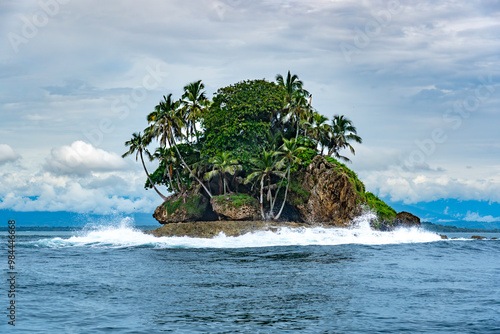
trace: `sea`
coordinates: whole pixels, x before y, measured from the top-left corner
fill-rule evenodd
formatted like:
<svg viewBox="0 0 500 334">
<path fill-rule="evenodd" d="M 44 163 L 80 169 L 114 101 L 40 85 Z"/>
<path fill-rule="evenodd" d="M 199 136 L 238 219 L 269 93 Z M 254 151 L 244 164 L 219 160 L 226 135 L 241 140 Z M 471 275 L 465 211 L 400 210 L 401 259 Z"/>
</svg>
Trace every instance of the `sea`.
<svg viewBox="0 0 500 334">
<path fill-rule="evenodd" d="M 500 333 L 500 242 L 498 234 L 484 233 L 485 240 L 471 240 L 468 233 L 450 233 L 445 241 L 436 233 L 419 228 L 403 228 L 389 232 L 373 231 L 368 224 L 369 217 L 361 216 L 352 229 L 320 228 L 281 228 L 274 232 L 257 232 L 235 237 L 219 235 L 211 239 L 180 237 L 155 237 L 144 233 L 144 229 L 135 225 L 133 219 L 125 217 L 92 223 L 81 229 L 42 231 L 16 231 L 14 268 L 8 268 L 8 232 L 1 232 L 4 275 L 0 288 L 0 306 L 3 315 L 0 320 L 0 333 Z M 13 327 L 12 322 L 12 299 L 15 306 Z M 15 297 L 8 293 L 14 287 Z"/>
</svg>

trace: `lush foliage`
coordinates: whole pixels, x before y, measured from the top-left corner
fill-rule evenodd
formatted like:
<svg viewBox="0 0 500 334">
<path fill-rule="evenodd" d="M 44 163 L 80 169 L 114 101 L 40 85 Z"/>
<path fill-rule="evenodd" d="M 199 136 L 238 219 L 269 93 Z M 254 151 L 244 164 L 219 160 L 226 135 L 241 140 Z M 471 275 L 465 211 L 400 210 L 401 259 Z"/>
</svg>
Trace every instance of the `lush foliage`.
<svg viewBox="0 0 500 334">
<path fill-rule="evenodd" d="M 364 197 L 366 201 L 370 208 L 376 212 L 378 217 L 386 221 L 392 222 L 396 216 L 396 211 L 372 193 L 371 192 L 367 192 Z"/>
<path fill-rule="evenodd" d="M 188 214 L 191 214 L 195 216 L 202 216 L 205 210 L 207 203 L 202 204 L 201 195 L 195 195 L 186 199 L 180 198 L 174 201 L 166 201 L 162 204 L 166 208 L 167 216 L 169 216 L 177 210 L 181 209 Z"/>
<path fill-rule="evenodd" d="M 243 193 L 240 193 L 236 194 L 235 193 L 228 195 L 214 196 L 214 197 L 218 204 L 229 205 L 230 205 L 235 208 L 239 208 L 243 206 L 253 206 L 256 202 L 254 198 L 247 194 Z"/>
<path fill-rule="evenodd" d="M 315 156 L 322 155 L 348 175 L 360 197 L 387 218 L 390 210 L 379 203 L 378 199 L 366 194 L 364 186 L 354 173 L 336 159 L 350 161 L 341 152 L 346 149 L 355 154 L 353 143 L 362 143 L 351 120 L 342 115 L 335 115 L 331 121 L 312 107 L 312 97 L 297 76 L 289 73 L 285 77 L 277 74 L 275 83 L 264 80 L 247 80 L 219 89 L 211 102 L 207 97 L 201 80 L 185 85 L 182 97 L 176 101 L 171 94 L 165 96 L 146 117 L 148 125 L 142 134 L 135 134 L 126 144 L 130 149 L 123 156 L 136 153 L 136 159 L 140 157 L 147 176 L 146 187 L 153 188 L 165 200 L 158 187 L 163 185 L 171 193 L 184 194 L 196 186 L 202 189 L 202 194 L 209 197 L 223 194 L 231 197 L 239 203 L 246 198 L 258 199 L 263 219 L 279 219 L 290 191 L 302 195 L 294 199 L 308 197 L 290 176 L 308 165 Z M 148 174 L 143 155 L 158 163 L 158 167 L 152 174 Z M 176 202 L 169 204 L 168 213 L 181 204 Z M 148 148 L 155 140 L 159 146 L 152 152 Z"/>
<path fill-rule="evenodd" d="M 248 169 L 250 160 L 257 155 L 263 149 L 269 149 L 266 135 L 270 132 L 272 118 L 275 113 L 283 108 L 283 92 L 276 84 L 261 80 L 241 82 L 218 90 L 211 105 L 202 116 L 200 120 L 204 130 L 203 137 L 203 146 L 202 153 L 208 156 L 213 156 L 222 152 L 231 152 L 232 156 L 243 164 Z"/>
</svg>

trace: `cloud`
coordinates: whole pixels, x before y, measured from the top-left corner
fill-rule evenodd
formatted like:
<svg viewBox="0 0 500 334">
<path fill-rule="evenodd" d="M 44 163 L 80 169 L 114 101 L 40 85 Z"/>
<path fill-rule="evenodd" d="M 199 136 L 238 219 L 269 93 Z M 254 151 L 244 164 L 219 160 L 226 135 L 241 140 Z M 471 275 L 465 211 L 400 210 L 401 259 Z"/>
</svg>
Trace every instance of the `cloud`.
<svg viewBox="0 0 500 334">
<path fill-rule="evenodd" d="M 57 175 L 47 172 L 42 172 L 33 174 L 28 170 L 21 170 L 14 173 L 0 173 L 0 209 L 8 209 L 18 211 L 66 211 L 82 213 L 108 214 L 115 211 L 126 213 L 132 213 L 136 212 L 151 213 L 163 200 L 153 191 L 144 189 L 145 176 L 143 170 L 139 169 L 135 172 L 125 171 L 100 173 L 89 178 L 83 178 L 67 175 Z"/>
<path fill-rule="evenodd" d="M 465 216 L 465 217 L 461 218 L 466 221 L 483 222 L 489 223 L 494 222 L 500 222 L 500 217 L 493 217 L 492 215 L 480 216 L 479 213 L 473 212 L 468 211 Z"/>
<path fill-rule="evenodd" d="M 5 144 L 0 144 L 0 165 L 5 164 L 9 162 L 13 162 L 19 159 L 21 156 L 15 152 L 14 151 L 9 145 Z"/>
<path fill-rule="evenodd" d="M 449 197 L 499 201 L 500 167 L 498 163 L 500 115 L 497 111 L 500 68 L 498 29 L 499 1 L 400 1 L 402 8 L 388 15 L 389 6 L 399 1 L 253 0 L 173 0 L 162 2 L 147 0 L 121 7 L 102 1 L 90 0 L 65 2 L 47 24 L 23 42 L 15 53 L 7 38 L 0 40 L 0 85 L 4 88 L 0 97 L 0 138 L 16 138 L 16 150 L 23 153 L 23 163 L 30 164 L 30 172 L 22 173 L 6 163 L 20 158 L 0 145 L 0 162 L 4 175 L 0 189 L 8 189 L 28 207 L 46 208 L 64 207 L 79 210 L 93 198 L 115 206 L 143 193 L 144 178 L 137 164 L 139 182 L 132 181 L 123 170 L 125 164 L 114 152 L 121 152 L 130 134 L 146 126 L 145 116 L 164 94 L 172 93 L 179 98 L 184 84 L 203 78 L 209 96 L 218 89 L 241 80 L 265 77 L 272 80 L 276 74 L 297 73 L 314 96 L 314 108 L 330 117 L 339 112 L 352 119 L 365 143 L 357 147 L 352 166 L 360 175 L 369 190 L 411 203 Z M 20 17 L 30 18 L 42 9 L 37 2 L 4 1 L 0 6 L 0 20 L 6 36 L 11 32 L 22 35 L 25 23 Z M 430 139 L 434 128 L 443 128 L 448 139 L 404 172 L 397 170 L 419 148 L 414 142 Z M 156 90 L 141 90 L 145 78 L 158 62 L 166 68 Z M 455 103 L 475 102 L 476 90 L 483 96 L 490 94 L 467 117 L 456 118 Z M 349 63 L 339 46 L 348 43 L 355 51 Z M 114 130 L 89 137 L 109 121 Z M 448 109 L 453 111 L 450 124 L 442 119 Z M 493 78 L 482 88 L 480 76 Z M 469 167 L 459 172 L 455 170 L 465 162 Z M 41 152 L 51 152 L 49 157 L 39 157 Z M 106 142 L 106 151 L 99 148 Z"/>
<path fill-rule="evenodd" d="M 44 167 L 46 170 L 56 174 L 63 174 L 86 175 L 90 174 L 90 172 L 103 171 L 111 171 L 123 169 L 126 165 L 122 158 L 115 153 L 110 153 L 100 149 L 98 149 L 89 144 L 82 141 L 75 141 L 69 146 L 64 146 L 52 149 L 51 154 L 46 160 Z"/>
<path fill-rule="evenodd" d="M 500 194 L 497 192 L 500 187 L 500 176 L 496 176 L 491 174 L 489 179 L 483 179 L 480 174 L 465 178 L 457 174 L 443 173 L 430 171 L 426 173 L 422 173 L 416 174 L 404 172 L 395 168 L 389 170 L 383 171 L 364 172 L 360 173 L 360 178 L 365 184 L 368 191 L 371 191 L 384 198 L 388 198 L 392 201 L 396 202 L 400 201 L 406 204 L 413 204 L 421 202 L 428 202 L 448 198 L 452 199 L 500 202 Z"/>
</svg>

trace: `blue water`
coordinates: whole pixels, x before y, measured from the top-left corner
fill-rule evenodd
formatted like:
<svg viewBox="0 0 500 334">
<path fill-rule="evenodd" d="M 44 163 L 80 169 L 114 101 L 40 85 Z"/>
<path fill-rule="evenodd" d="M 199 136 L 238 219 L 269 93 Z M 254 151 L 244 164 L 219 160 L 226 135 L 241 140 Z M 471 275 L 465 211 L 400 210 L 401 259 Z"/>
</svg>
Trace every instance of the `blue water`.
<svg viewBox="0 0 500 334">
<path fill-rule="evenodd" d="M 120 223 L 77 231 L 17 232 L 16 327 L 7 325 L 6 310 L 7 305 L 6 256 L 4 262 L 4 285 L 0 300 L 3 313 L 0 332 L 33 333 L 348 333 L 500 333 L 500 240 L 465 240 L 471 235 L 453 234 L 462 239 L 442 240 L 437 234 L 417 229 L 383 232 L 372 231 L 363 223 L 356 229 L 348 230 L 315 228 L 251 234 L 236 238 L 219 236 L 214 239 L 154 238 L 134 228 L 133 223 L 126 219 Z M 6 232 L 1 232 L 2 244 L 6 245 Z M 484 234 L 490 238 L 498 235 Z"/>
</svg>

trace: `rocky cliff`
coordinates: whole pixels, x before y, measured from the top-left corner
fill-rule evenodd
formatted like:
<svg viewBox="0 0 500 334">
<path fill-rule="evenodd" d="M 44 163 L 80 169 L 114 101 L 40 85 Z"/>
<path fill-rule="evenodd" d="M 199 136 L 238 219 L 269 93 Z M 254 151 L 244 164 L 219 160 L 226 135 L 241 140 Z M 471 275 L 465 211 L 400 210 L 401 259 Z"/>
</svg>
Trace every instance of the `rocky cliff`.
<svg viewBox="0 0 500 334">
<path fill-rule="evenodd" d="M 290 201 L 298 212 L 300 217 L 304 222 L 311 223 L 321 222 L 326 225 L 345 226 L 349 225 L 354 217 L 361 212 L 360 204 L 360 198 L 357 193 L 354 185 L 347 174 L 341 169 L 329 162 L 323 156 L 316 156 L 302 175 L 298 174 L 298 188 L 292 189 Z"/>
<path fill-rule="evenodd" d="M 355 174 L 343 165 L 330 162 L 322 156 L 316 156 L 308 166 L 296 172 L 293 176 L 285 209 L 280 221 L 261 221 L 261 217 L 258 200 L 248 194 L 229 194 L 207 198 L 198 186 L 181 195 L 172 196 L 155 210 L 154 217 L 159 223 L 166 225 L 151 233 L 159 236 L 186 235 L 190 236 L 209 237 L 224 231 L 227 235 L 239 235 L 251 231 L 267 229 L 271 226 L 326 226 L 347 227 L 351 225 L 354 218 L 371 205 L 373 210 L 382 212 L 379 207 L 372 207 L 379 202 L 388 207 L 384 202 L 370 194 L 364 192 L 364 187 Z M 379 218 L 371 224 L 374 228 L 382 230 L 390 230 L 400 226 L 420 226 L 419 218 L 407 212 L 402 212 L 396 215 L 393 209 L 393 213 L 383 216 L 379 214 Z"/>
</svg>

